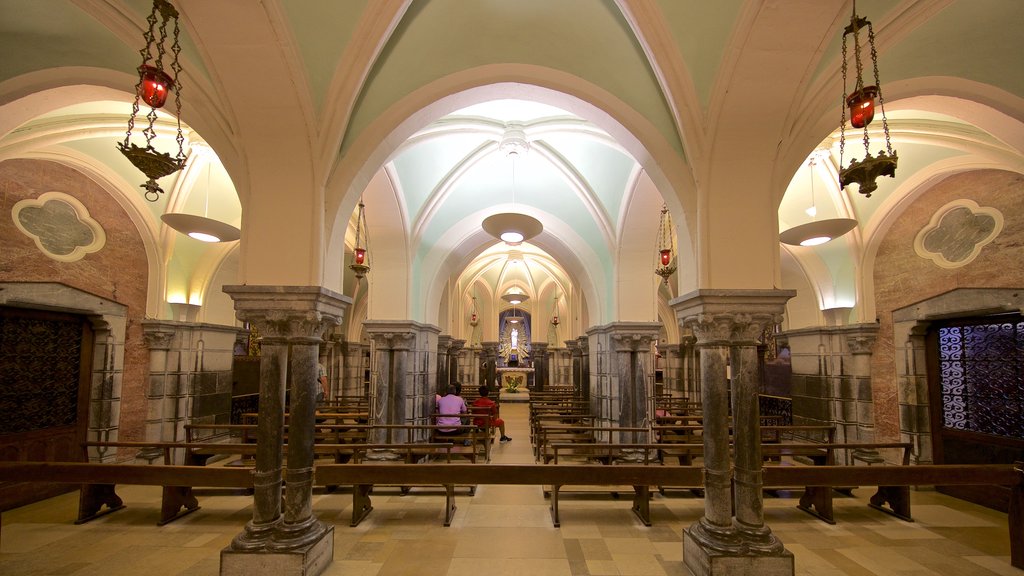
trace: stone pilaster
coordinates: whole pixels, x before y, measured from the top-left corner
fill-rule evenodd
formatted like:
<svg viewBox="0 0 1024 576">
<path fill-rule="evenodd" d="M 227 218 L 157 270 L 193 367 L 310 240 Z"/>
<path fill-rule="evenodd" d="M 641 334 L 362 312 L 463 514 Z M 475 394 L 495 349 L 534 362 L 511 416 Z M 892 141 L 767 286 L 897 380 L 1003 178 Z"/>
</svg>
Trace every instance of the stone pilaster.
<svg viewBox="0 0 1024 576">
<path fill-rule="evenodd" d="M 850 401 L 855 407 L 854 411 L 857 431 L 856 440 L 860 442 L 874 442 L 874 407 L 872 398 L 871 369 L 871 357 L 877 337 L 878 324 L 866 324 L 852 327 L 844 333 L 846 348 L 851 356 L 849 367 L 851 385 L 847 391 Z M 872 464 L 885 461 L 876 450 L 855 450 L 852 455 L 853 460 Z"/>
<path fill-rule="evenodd" d="M 547 387 L 549 367 L 549 361 L 548 344 L 545 342 L 533 342 L 532 349 L 534 375 L 533 390 L 543 390 Z"/>
<path fill-rule="evenodd" d="M 437 362 L 439 329 L 435 326 L 423 324 L 413 321 L 366 321 L 364 325 L 365 331 L 374 343 L 375 352 L 371 372 L 372 422 L 376 424 L 407 424 L 426 423 L 434 409 L 437 390 Z M 427 438 L 427 430 L 422 430 L 411 438 L 394 438 L 388 430 L 378 430 L 370 441 L 374 443 L 407 442 Z M 383 453 L 375 456 L 389 459 L 395 456 L 389 453 Z"/>
<path fill-rule="evenodd" d="M 756 338 L 765 325 L 778 320 L 786 302 L 796 292 L 779 290 L 699 290 L 670 302 L 681 325 L 693 332 L 699 352 L 704 429 L 705 516 L 684 531 L 684 562 L 692 575 L 757 574 L 790 575 L 794 573 L 793 557 L 764 523 L 761 471 L 760 436 L 757 396 L 757 357 Z M 734 416 L 735 464 L 731 463 L 729 438 L 730 372 L 732 376 L 732 404 Z M 736 487 L 735 500 L 732 492 L 733 479 Z"/>
<path fill-rule="evenodd" d="M 591 382 L 591 368 L 593 360 L 591 358 L 591 350 L 589 340 L 586 336 L 581 336 L 577 338 L 577 345 L 579 350 L 580 360 L 580 367 L 579 386 L 578 393 L 581 393 L 584 400 L 590 400 Z"/>
<path fill-rule="evenodd" d="M 233 351 L 238 332 L 236 328 L 180 321 L 164 321 L 148 320 L 143 322 L 143 334 L 150 353 L 148 388 L 146 393 L 148 404 L 146 428 L 146 439 L 172 442 L 184 440 L 184 424 L 189 423 L 201 424 L 230 423 Z M 183 454 L 174 454 L 174 463 L 182 464 Z M 140 456 L 150 459 L 145 453 Z"/>
<path fill-rule="evenodd" d="M 675 397 L 681 397 L 685 396 L 683 385 L 683 363 L 682 348 L 680 344 L 676 343 L 659 342 L 657 346 L 657 350 L 661 358 L 663 378 L 661 394 L 668 395 Z M 656 394 L 659 392 L 656 388 Z"/>
<path fill-rule="evenodd" d="M 649 422 L 648 407 L 653 396 L 654 372 L 653 342 L 658 336 L 661 327 L 660 323 L 616 322 L 590 329 L 587 334 L 590 351 L 590 398 L 593 414 L 606 425 L 621 427 L 643 427 Z M 620 442 L 632 443 L 645 441 L 647 438 L 636 437 L 614 439 Z"/>
<path fill-rule="evenodd" d="M 683 396 L 694 402 L 700 402 L 702 398 L 701 387 L 701 377 L 699 359 L 699 352 L 696 345 L 696 337 L 691 334 L 681 336 L 680 340 L 683 384 Z"/>
<path fill-rule="evenodd" d="M 257 434 L 253 519 L 221 554 L 221 574 L 265 573 L 266 566 L 275 565 L 287 574 L 315 575 L 323 571 L 333 558 L 333 527 L 322 523 L 312 514 L 313 444 L 318 352 L 324 330 L 340 323 L 351 299 L 315 286 L 244 286 L 224 286 L 224 291 L 232 297 L 239 318 L 256 326 L 262 336 L 260 375 L 260 416 Z M 292 384 L 288 423 L 289 445 L 286 465 L 282 474 L 282 457 L 286 386 L 290 371 Z M 283 514 L 281 492 L 283 483 L 287 484 Z"/>
</svg>

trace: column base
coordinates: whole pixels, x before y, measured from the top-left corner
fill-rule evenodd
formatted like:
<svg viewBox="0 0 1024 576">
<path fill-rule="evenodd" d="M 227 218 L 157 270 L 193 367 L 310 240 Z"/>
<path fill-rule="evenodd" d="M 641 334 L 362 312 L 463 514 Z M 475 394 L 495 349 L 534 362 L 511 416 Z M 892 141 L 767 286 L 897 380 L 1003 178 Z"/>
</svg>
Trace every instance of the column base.
<svg viewBox="0 0 1024 576">
<path fill-rule="evenodd" d="M 683 548 L 684 564 L 691 576 L 793 576 L 795 572 L 794 558 L 792 553 L 784 549 L 776 555 L 763 555 L 735 552 L 725 552 L 709 549 L 693 538 L 688 529 L 683 532 Z"/>
<path fill-rule="evenodd" d="M 321 537 L 305 547 L 288 551 L 270 551 L 264 550 L 242 551 L 225 548 L 221 552 L 220 576 L 318 576 L 333 562 L 334 526 L 327 526 Z"/>
</svg>

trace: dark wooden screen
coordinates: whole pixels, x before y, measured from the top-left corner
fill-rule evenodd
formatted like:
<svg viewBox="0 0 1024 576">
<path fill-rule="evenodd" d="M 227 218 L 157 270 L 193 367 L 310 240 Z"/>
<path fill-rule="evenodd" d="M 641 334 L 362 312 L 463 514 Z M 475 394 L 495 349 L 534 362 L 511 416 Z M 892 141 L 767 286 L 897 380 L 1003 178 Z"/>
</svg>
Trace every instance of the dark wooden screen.
<svg viewBox="0 0 1024 576">
<path fill-rule="evenodd" d="M 84 458 L 79 444 L 84 440 L 87 422 L 89 362 L 92 345 L 92 333 L 90 323 L 83 316 L 0 306 L 0 415 L 0 461 L 79 461 Z M 72 486 L 11 483 L 0 483 L 0 511 L 76 489 Z"/>
<path fill-rule="evenodd" d="M 928 338 L 929 380 L 934 458 L 936 463 L 959 464 L 1009 463 L 1024 459 L 1024 319 L 1018 315 L 939 322 L 930 327 Z M 1009 500 L 1009 490 L 995 487 L 939 487 L 941 491 L 1006 512 Z"/>
</svg>

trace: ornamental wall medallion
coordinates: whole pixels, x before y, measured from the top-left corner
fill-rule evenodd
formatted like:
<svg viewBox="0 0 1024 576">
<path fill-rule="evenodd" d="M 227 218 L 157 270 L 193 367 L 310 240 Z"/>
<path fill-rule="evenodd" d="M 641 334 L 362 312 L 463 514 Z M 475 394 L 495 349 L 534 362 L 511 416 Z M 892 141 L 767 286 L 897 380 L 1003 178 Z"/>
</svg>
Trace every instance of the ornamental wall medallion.
<svg viewBox="0 0 1024 576">
<path fill-rule="evenodd" d="M 75 198 L 64 193 L 52 191 L 44 193 L 35 199 L 27 199 L 17 202 L 12 209 L 12 219 L 19 230 L 34 241 L 38 249 L 49 258 L 62 262 L 73 262 L 84 258 L 87 254 L 99 251 L 105 244 L 105 233 L 99 222 L 91 218 L 87 208 Z"/>
<path fill-rule="evenodd" d="M 914 246 L 915 252 L 923 258 L 930 260 L 937 266 L 948 269 L 965 266 L 976 258 L 984 246 L 993 241 L 1003 229 L 1003 214 L 993 207 L 980 207 L 976 202 L 966 199 L 960 199 L 949 203 L 937 210 L 928 224 L 915 237 Z"/>
</svg>

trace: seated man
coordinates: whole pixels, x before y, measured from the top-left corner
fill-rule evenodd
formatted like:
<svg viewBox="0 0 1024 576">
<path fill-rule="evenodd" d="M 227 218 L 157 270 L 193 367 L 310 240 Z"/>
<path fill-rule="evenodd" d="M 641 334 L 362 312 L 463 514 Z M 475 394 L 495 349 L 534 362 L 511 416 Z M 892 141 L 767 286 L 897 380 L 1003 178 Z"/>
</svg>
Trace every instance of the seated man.
<svg viewBox="0 0 1024 576">
<path fill-rule="evenodd" d="M 436 399 L 437 412 L 441 415 L 437 417 L 436 425 L 440 426 L 459 426 L 463 423 L 460 415 L 468 413 L 468 410 L 465 401 L 457 394 L 455 386 L 449 385 L 445 395 Z M 442 427 L 437 430 L 438 435 L 457 435 L 463 431 L 459 428 L 444 428 Z"/>
<path fill-rule="evenodd" d="M 498 404 L 489 398 L 489 389 L 486 385 L 479 388 L 479 398 L 473 402 L 472 406 L 474 414 L 488 415 L 492 425 L 498 427 L 501 435 L 500 442 L 506 443 L 512 440 L 506 434 L 505 425 L 504 420 L 498 417 Z M 473 420 L 476 426 L 481 428 L 485 426 L 485 417 L 478 417 Z"/>
</svg>

